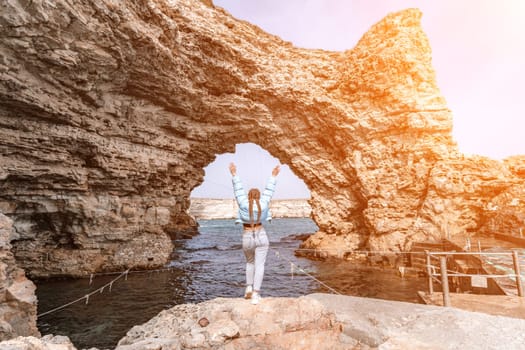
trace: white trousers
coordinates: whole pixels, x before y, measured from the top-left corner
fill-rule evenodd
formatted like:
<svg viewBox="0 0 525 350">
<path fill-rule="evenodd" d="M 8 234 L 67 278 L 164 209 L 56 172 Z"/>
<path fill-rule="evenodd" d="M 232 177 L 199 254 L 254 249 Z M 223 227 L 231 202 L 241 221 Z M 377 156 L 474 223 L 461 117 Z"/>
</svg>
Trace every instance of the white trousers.
<svg viewBox="0 0 525 350">
<path fill-rule="evenodd" d="M 267 254 L 269 247 L 269 241 L 263 226 L 258 227 L 253 229 L 249 228 L 243 230 L 242 239 L 242 246 L 244 254 L 246 258 L 246 285 L 253 285 L 253 289 L 256 291 L 260 291 L 260 290 L 264 275 L 265 263 Z"/>
</svg>

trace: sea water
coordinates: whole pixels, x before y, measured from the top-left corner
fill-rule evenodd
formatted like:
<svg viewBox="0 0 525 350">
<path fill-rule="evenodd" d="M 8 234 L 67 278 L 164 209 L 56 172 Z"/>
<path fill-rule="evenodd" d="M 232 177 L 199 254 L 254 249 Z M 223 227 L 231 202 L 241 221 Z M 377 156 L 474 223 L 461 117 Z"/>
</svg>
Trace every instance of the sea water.
<svg viewBox="0 0 525 350">
<path fill-rule="evenodd" d="M 38 325 L 41 334 L 68 335 L 78 349 L 93 347 L 112 349 L 131 327 L 144 323 L 163 310 L 182 303 L 195 303 L 218 297 L 243 297 L 245 283 L 245 261 L 241 246 L 242 226 L 235 224 L 233 220 L 200 220 L 199 225 L 200 234 L 191 239 L 174 241 L 175 249 L 167 271 L 132 273 L 116 281 L 102 292 L 90 296 L 88 302 L 84 299 L 70 306 L 39 318 Z M 294 251 L 300 243 L 295 236 L 316 232 L 317 226 L 309 219 L 276 219 L 265 225 L 270 241 L 270 245 L 261 293 L 262 297 L 294 297 L 315 292 L 338 293 L 349 295 L 413 302 L 418 302 L 417 291 L 426 288 L 426 280 L 419 278 L 400 278 L 394 271 L 360 266 L 348 261 L 332 262 L 315 261 L 294 256 Z M 118 275 L 106 275 L 89 278 L 37 282 L 38 314 L 42 313 L 82 297 L 115 279 Z"/>
</svg>

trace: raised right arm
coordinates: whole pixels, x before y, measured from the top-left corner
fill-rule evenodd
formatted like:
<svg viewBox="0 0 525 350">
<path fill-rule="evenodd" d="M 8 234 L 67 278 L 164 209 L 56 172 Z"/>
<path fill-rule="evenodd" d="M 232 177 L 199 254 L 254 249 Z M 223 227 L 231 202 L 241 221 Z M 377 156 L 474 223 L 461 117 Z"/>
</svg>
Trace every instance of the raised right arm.
<svg viewBox="0 0 525 350">
<path fill-rule="evenodd" d="M 235 197 L 240 208 L 241 207 L 247 207 L 248 203 L 248 199 L 245 191 L 242 184 L 241 180 L 239 176 L 236 175 L 232 177 L 232 180 L 234 192 Z"/>
<path fill-rule="evenodd" d="M 230 171 L 232 176 L 232 181 L 234 192 L 235 197 L 240 208 L 241 207 L 247 207 L 248 205 L 248 199 L 240 178 L 236 173 L 236 167 L 234 163 L 230 163 L 229 168 Z"/>
</svg>

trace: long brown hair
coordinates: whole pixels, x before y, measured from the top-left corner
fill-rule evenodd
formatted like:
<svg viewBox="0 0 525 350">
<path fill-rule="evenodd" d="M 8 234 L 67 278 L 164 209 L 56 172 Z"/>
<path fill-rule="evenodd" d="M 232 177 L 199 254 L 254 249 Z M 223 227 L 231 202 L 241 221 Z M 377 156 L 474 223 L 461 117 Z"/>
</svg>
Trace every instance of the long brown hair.
<svg viewBox="0 0 525 350">
<path fill-rule="evenodd" d="M 250 221 L 253 229 L 254 225 L 253 210 L 253 205 L 254 201 L 256 203 L 258 212 L 257 217 L 257 223 L 260 223 L 261 214 L 260 197 L 260 192 L 257 188 L 254 188 L 250 189 L 248 194 L 249 208 Z"/>
</svg>

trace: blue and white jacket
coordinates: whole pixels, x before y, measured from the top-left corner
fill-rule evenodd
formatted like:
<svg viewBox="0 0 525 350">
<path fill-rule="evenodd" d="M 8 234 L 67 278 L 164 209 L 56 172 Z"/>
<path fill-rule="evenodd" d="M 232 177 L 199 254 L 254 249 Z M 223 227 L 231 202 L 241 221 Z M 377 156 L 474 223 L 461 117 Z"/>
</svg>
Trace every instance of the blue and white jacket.
<svg viewBox="0 0 525 350">
<path fill-rule="evenodd" d="M 249 205 L 248 198 L 241 181 L 240 177 L 236 175 L 232 177 L 233 188 L 235 197 L 237 201 L 239 208 L 238 218 L 235 223 L 243 223 L 250 224 Z M 274 193 L 276 184 L 276 177 L 272 176 L 268 180 L 265 188 L 261 195 L 260 201 L 261 211 L 261 222 L 265 221 L 269 221 L 272 219 L 270 209 L 269 210 L 270 201 Z M 253 215 L 254 221 L 257 220 L 258 212 L 257 205 L 253 205 Z"/>
</svg>

